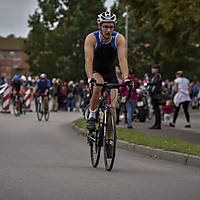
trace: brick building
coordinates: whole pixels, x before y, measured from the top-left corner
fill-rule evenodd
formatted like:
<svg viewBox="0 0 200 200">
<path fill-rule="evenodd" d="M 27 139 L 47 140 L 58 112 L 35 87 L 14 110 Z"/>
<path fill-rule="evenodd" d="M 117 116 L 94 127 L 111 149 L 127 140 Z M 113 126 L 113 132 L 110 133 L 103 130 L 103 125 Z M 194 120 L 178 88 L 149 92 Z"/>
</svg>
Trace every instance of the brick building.
<svg viewBox="0 0 200 200">
<path fill-rule="evenodd" d="M 24 74 L 28 74 L 28 70 L 29 68 L 27 63 L 25 63 L 27 56 L 22 50 L 23 40 L 22 38 L 6 38 L 0 37 L 0 77 L 4 76 L 5 77 L 9 77 L 11 78 L 14 74 L 18 74 L 20 75 Z"/>
</svg>

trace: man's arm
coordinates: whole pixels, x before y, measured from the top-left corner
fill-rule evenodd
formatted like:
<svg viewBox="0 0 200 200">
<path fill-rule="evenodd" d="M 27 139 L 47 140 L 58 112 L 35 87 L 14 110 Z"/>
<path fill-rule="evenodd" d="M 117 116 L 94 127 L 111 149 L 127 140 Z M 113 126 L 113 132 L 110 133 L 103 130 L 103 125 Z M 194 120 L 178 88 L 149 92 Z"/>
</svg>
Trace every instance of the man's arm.
<svg viewBox="0 0 200 200">
<path fill-rule="evenodd" d="M 35 94 L 38 88 L 38 86 L 36 85 L 33 90 L 33 96 Z"/>
<path fill-rule="evenodd" d="M 153 85 L 157 85 L 161 83 L 162 83 L 162 78 L 160 73 L 156 73 L 158 74 L 155 74 L 153 80 L 151 80 L 148 84 L 148 85 L 152 85 L 153 87 Z"/>
<path fill-rule="evenodd" d="M 94 50 L 96 42 L 96 38 L 95 37 L 92 33 L 90 34 L 86 37 L 84 45 L 85 59 L 85 69 L 88 79 L 93 77 L 93 66 Z"/>
<path fill-rule="evenodd" d="M 122 34 L 118 33 L 116 40 L 116 44 L 118 53 L 118 57 L 120 68 L 124 78 L 128 78 L 128 65 L 126 55 L 126 44 L 124 36 Z"/>
</svg>

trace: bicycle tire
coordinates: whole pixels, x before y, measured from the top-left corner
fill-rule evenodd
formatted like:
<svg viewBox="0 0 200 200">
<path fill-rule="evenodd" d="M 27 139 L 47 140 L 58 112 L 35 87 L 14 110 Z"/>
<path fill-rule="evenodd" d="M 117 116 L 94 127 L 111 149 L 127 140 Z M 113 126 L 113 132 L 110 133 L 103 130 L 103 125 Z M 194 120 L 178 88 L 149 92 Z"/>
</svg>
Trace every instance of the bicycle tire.
<svg viewBox="0 0 200 200">
<path fill-rule="evenodd" d="M 13 109 L 14 115 L 17 116 L 15 117 L 20 116 L 20 105 L 18 101 L 15 101 L 13 105 Z"/>
<path fill-rule="evenodd" d="M 90 147 L 90 153 L 91 163 L 94 168 L 96 168 L 98 166 L 100 158 L 101 146 L 100 147 L 98 140 L 99 142 L 99 138 L 97 130 L 96 132 L 93 132 L 91 136 L 92 136 L 95 141 L 92 141 L 92 138 L 89 143 Z"/>
<path fill-rule="evenodd" d="M 109 108 L 109 109 L 106 115 L 107 115 L 106 117 L 106 121 L 104 125 L 104 129 L 106 129 L 104 136 L 104 161 L 105 167 L 107 171 L 111 171 L 113 167 L 115 158 L 116 150 L 116 143 L 117 139 L 116 134 L 116 125 L 114 112 L 112 108 Z M 107 134 L 108 130 L 108 121 L 110 117 L 111 122 L 112 132 L 112 151 L 111 156 L 112 154 L 111 158 L 108 158 L 107 151 L 108 153 L 108 140 L 111 139 L 110 137 L 109 139 Z"/>
<path fill-rule="evenodd" d="M 89 132 L 89 134 L 91 137 L 89 139 L 90 151 L 91 163 L 94 168 L 96 168 L 98 166 L 100 158 L 101 149 L 102 145 L 103 135 L 102 125 L 100 123 L 100 117 L 98 117 L 98 127 L 95 132 Z"/>
<path fill-rule="evenodd" d="M 16 102 L 13 102 L 13 112 L 16 117 L 17 115 L 17 109 Z"/>
<path fill-rule="evenodd" d="M 50 113 L 48 108 L 47 112 L 46 110 L 44 114 L 45 121 L 48 121 L 49 119 Z"/>
<path fill-rule="evenodd" d="M 43 112 L 42 105 L 41 103 L 38 103 L 37 115 L 38 121 L 41 121 L 43 116 Z"/>
</svg>

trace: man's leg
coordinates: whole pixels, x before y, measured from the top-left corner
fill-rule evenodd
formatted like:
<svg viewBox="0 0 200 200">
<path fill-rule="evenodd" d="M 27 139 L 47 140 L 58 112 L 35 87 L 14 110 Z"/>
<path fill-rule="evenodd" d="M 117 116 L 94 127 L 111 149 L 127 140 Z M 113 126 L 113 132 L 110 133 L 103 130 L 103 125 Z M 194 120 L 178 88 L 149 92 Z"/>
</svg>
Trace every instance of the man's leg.
<svg viewBox="0 0 200 200">
<path fill-rule="evenodd" d="M 46 96 L 45 95 L 44 100 L 45 111 L 48 111 L 48 96 Z"/>
<path fill-rule="evenodd" d="M 55 110 L 57 113 L 58 107 L 58 96 L 55 96 Z"/>
<path fill-rule="evenodd" d="M 116 89 L 112 89 L 111 92 L 111 106 L 113 109 L 115 116 L 115 121 L 116 119 L 116 106 L 118 94 L 118 90 Z M 113 132 L 112 128 L 111 119 L 109 119 L 108 130 L 108 138 L 110 138 L 111 140 L 112 136 L 112 132 Z"/>
<path fill-rule="evenodd" d="M 38 112 L 39 106 L 38 108 L 40 98 L 38 96 L 34 97 L 36 98 L 37 106 L 37 110 Z M 40 113 L 41 111 L 41 107 L 39 111 Z"/>
<path fill-rule="evenodd" d="M 54 111 L 55 109 L 55 97 L 53 95 L 51 98 L 51 111 Z"/>
<path fill-rule="evenodd" d="M 75 105 L 75 99 L 73 98 L 72 97 L 71 102 L 70 112 L 73 112 Z"/>
<path fill-rule="evenodd" d="M 87 128 L 90 130 L 95 130 L 95 124 L 96 110 L 99 100 L 101 94 L 101 90 L 102 88 L 98 86 L 94 86 L 93 88 L 93 92 L 92 96 L 90 100 L 90 112 L 89 119 L 87 121 Z M 99 73 L 94 73 L 93 76 L 97 83 L 102 83 L 103 85 L 104 81 L 102 77 Z"/>
<path fill-rule="evenodd" d="M 67 98 L 66 103 L 66 107 L 65 108 L 67 112 L 68 110 L 69 105 L 70 101 L 69 98 Z"/>
<path fill-rule="evenodd" d="M 23 101 L 23 97 L 20 97 L 20 111 L 22 114 L 22 109 Z"/>
<path fill-rule="evenodd" d="M 35 98 L 35 110 L 37 113 L 38 109 L 38 103 L 37 96 L 33 97 Z"/>
</svg>

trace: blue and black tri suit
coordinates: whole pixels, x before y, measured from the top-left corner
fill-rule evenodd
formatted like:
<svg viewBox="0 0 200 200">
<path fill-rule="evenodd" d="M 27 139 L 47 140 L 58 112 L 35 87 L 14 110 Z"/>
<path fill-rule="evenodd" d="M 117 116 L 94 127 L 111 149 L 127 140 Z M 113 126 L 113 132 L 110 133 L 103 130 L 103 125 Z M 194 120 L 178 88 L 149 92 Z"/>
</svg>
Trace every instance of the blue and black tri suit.
<svg viewBox="0 0 200 200">
<path fill-rule="evenodd" d="M 102 76 L 105 82 L 114 83 L 118 83 L 117 77 L 116 76 L 115 65 L 115 61 L 117 56 L 116 37 L 118 33 L 114 31 L 111 39 L 110 42 L 106 43 L 102 43 L 101 39 L 100 38 L 100 30 L 97 31 L 92 33 L 95 35 L 96 39 L 96 46 L 94 50 L 93 70 L 93 73 L 97 72 L 98 73 Z"/>
<path fill-rule="evenodd" d="M 49 91 L 50 86 L 50 82 L 47 78 L 45 81 L 46 82 L 43 82 L 39 79 L 38 81 L 37 79 L 36 86 L 38 86 L 37 94 L 38 93 L 40 94 L 43 93 L 48 89 Z"/>
</svg>

